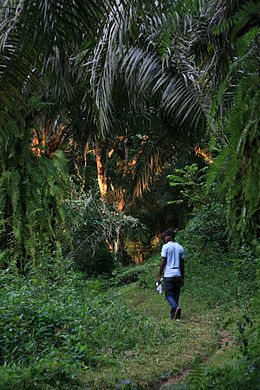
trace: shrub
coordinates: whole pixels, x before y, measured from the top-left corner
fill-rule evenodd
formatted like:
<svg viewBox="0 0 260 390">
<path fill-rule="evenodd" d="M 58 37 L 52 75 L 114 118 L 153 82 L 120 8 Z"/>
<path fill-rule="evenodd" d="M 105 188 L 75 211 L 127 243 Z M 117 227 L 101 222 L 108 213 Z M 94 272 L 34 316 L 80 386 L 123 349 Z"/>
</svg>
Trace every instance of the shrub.
<svg viewBox="0 0 260 390">
<path fill-rule="evenodd" d="M 7 274 L 0 274 L 1 289 L 0 294 L 1 309 L 0 330 L 1 389 L 31 389 L 36 388 L 43 389 L 47 387 L 67 389 L 79 388 L 79 377 L 84 378 L 84 370 L 91 368 L 113 367 L 119 365 L 120 354 L 124 351 L 143 347 L 148 344 L 159 345 L 174 337 L 171 329 L 165 329 L 164 324 L 156 324 L 151 320 L 128 308 L 126 304 L 118 298 L 115 305 L 112 295 L 117 293 L 110 290 L 101 292 L 99 280 L 90 279 L 86 281 L 80 274 L 69 272 L 62 279 L 54 281 L 44 277 L 27 279 Z"/>
<path fill-rule="evenodd" d="M 0 386 L 0 390 L 14 389 L 19 390 L 46 389 L 47 387 L 58 389 L 62 388 L 64 390 L 76 389 L 80 384 L 80 380 L 78 376 L 75 372 L 73 365 L 68 365 L 63 362 L 54 360 L 50 360 L 44 361 L 42 360 L 37 363 L 35 363 L 28 367 L 14 364 L 7 367 L 0 367 L 0 375 L 1 379 Z"/>
<path fill-rule="evenodd" d="M 181 242 L 186 242 L 191 250 L 196 253 L 201 257 L 202 254 L 205 257 L 210 256 L 213 252 L 215 257 L 227 251 L 228 249 L 228 238 L 225 220 L 225 211 L 222 204 L 217 202 L 213 202 L 209 204 L 201 206 L 196 212 L 187 225 L 187 226 L 178 237 Z"/>
<path fill-rule="evenodd" d="M 114 256 L 108 248 L 104 242 L 100 242 L 98 246 L 95 248 L 95 252 L 93 254 L 92 248 L 89 246 L 75 254 L 74 259 L 75 266 L 78 270 L 83 272 L 89 276 L 94 275 L 111 274 L 115 266 Z"/>
</svg>

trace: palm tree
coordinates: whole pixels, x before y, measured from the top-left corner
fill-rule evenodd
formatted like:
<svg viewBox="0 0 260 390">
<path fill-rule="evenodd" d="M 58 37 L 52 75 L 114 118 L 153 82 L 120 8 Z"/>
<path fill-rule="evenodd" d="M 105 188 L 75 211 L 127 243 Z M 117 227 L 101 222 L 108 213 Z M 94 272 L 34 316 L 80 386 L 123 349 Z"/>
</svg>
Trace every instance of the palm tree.
<svg viewBox="0 0 260 390">
<path fill-rule="evenodd" d="M 142 151 L 138 153 L 138 158 L 131 170 L 130 193 L 140 196 L 144 190 L 149 189 L 149 184 L 162 165 L 169 150 L 172 159 L 172 145 L 175 140 L 175 147 L 188 139 L 193 142 L 204 127 L 205 115 L 205 110 L 200 92 L 196 85 L 199 74 L 198 70 L 193 62 L 187 58 L 187 47 L 180 41 L 172 56 L 165 57 L 160 54 L 161 42 L 161 35 L 167 20 L 163 8 L 156 9 L 144 3 L 142 18 L 137 4 L 133 4 L 130 14 L 121 9 L 121 18 L 115 18 L 110 14 L 105 23 L 99 40 L 94 47 L 83 48 L 77 57 L 77 64 L 81 66 L 80 74 L 91 87 L 85 96 L 86 102 L 93 101 L 93 128 L 99 128 L 103 136 L 114 134 L 121 135 L 126 141 L 130 134 L 141 134 L 147 136 L 146 140 L 140 139 L 140 147 Z M 99 182 L 106 185 L 107 181 L 103 176 Z M 102 168 L 99 173 L 102 177 Z M 124 187 L 123 193 L 127 195 Z M 129 179 L 129 174 L 124 177 Z M 112 145 L 109 150 L 114 149 Z"/>
</svg>

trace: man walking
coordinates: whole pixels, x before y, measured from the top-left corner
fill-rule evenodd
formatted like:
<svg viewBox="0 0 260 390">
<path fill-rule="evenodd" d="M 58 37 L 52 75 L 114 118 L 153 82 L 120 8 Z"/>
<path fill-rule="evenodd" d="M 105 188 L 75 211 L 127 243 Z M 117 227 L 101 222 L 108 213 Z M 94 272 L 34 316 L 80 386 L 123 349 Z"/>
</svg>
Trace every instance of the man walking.
<svg viewBox="0 0 260 390">
<path fill-rule="evenodd" d="M 162 248 L 161 255 L 161 259 L 160 268 L 158 276 L 158 283 L 161 284 L 161 276 L 164 268 L 164 282 L 165 296 L 171 307 L 171 319 L 180 319 L 181 315 L 181 309 L 178 305 L 180 293 L 180 289 L 184 284 L 184 251 L 183 247 L 174 241 L 175 235 L 173 231 L 168 229 L 163 234 L 163 236 L 165 243 Z"/>
</svg>

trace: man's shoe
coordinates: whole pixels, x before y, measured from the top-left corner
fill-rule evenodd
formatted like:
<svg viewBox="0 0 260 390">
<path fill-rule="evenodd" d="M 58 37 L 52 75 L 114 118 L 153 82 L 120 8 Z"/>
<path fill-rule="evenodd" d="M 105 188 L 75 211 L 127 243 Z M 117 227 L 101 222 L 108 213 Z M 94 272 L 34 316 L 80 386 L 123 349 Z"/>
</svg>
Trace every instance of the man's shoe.
<svg viewBox="0 0 260 390">
<path fill-rule="evenodd" d="M 175 311 L 175 312 L 174 316 L 175 320 L 179 320 L 181 317 L 181 309 L 182 308 L 178 307 L 177 308 Z"/>
</svg>

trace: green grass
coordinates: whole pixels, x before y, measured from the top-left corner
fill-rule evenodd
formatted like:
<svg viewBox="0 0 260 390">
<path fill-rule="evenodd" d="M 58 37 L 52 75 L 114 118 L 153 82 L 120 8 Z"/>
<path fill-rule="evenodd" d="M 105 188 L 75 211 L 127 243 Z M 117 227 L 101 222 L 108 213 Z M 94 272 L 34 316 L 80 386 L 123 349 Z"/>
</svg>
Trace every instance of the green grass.
<svg viewBox="0 0 260 390">
<path fill-rule="evenodd" d="M 244 310 L 248 308 L 250 299 L 247 295 L 245 300 L 240 291 L 244 284 L 238 274 L 234 273 L 232 264 L 202 264 L 198 267 L 195 260 L 187 257 L 185 285 L 181 294 L 182 319 L 179 323 L 170 320 L 170 308 L 163 295 L 158 295 L 155 291 L 155 283 L 157 276 L 160 258 L 155 256 L 142 266 L 117 269 L 112 279 L 93 279 L 85 280 L 81 275 L 74 273 L 60 274 L 52 280 L 48 277 L 26 279 L 6 274 L 1 275 L 0 311 L 1 315 L 0 328 L 1 390 L 18 389 L 94 389 L 135 388 L 146 389 L 157 388 L 164 375 L 173 376 L 194 365 L 197 360 L 205 362 L 223 348 L 221 338 L 224 330 L 230 335 L 236 336 L 237 322 L 243 319 Z"/>
<path fill-rule="evenodd" d="M 214 316 L 208 316 L 199 323 L 196 318 L 188 320 L 186 314 L 181 322 L 174 322 L 169 319 L 169 309 L 165 301 L 163 296 L 154 295 L 149 291 L 140 291 L 134 286 L 130 286 L 120 293 L 120 299 L 126 299 L 129 307 L 143 317 L 148 319 L 153 328 L 153 332 L 159 335 L 153 340 L 148 340 L 144 346 L 137 346 L 133 349 L 127 350 L 122 353 L 120 359 L 120 366 L 113 371 L 107 369 L 97 374 L 94 381 L 89 380 L 87 383 L 93 386 L 100 387 L 100 383 L 108 383 L 105 387 L 112 383 L 114 384 L 121 379 L 130 378 L 133 382 L 148 388 L 159 381 L 161 376 L 167 372 L 177 373 L 192 364 L 196 356 L 206 354 L 210 354 L 215 347 L 218 341 L 218 335 L 214 329 Z M 161 339 L 160 335 L 165 335 L 165 338 Z"/>
</svg>

